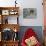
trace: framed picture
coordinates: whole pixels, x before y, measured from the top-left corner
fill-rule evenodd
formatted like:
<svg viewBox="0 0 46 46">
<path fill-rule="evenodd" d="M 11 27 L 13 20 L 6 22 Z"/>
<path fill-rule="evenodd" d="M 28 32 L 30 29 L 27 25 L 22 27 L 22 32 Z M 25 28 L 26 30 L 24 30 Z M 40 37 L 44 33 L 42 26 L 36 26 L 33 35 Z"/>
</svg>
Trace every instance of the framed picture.
<svg viewBox="0 0 46 46">
<path fill-rule="evenodd" d="M 11 15 L 16 15 L 18 12 L 14 10 L 10 10 L 9 13 Z"/>
<path fill-rule="evenodd" d="M 9 15 L 9 10 L 2 10 L 2 15 Z"/>
<path fill-rule="evenodd" d="M 24 8 L 23 11 L 23 18 L 27 19 L 36 18 L 37 16 L 37 9 L 35 8 Z"/>
</svg>

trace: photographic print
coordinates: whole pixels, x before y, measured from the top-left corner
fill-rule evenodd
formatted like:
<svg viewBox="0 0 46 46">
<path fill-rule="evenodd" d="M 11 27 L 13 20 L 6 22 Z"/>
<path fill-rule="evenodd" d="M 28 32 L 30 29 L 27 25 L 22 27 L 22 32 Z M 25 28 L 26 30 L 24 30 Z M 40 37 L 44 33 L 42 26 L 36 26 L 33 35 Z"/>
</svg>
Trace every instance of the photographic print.
<svg viewBox="0 0 46 46">
<path fill-rule="evenodd" d="M 37 9 L 35 8 L 24 8 L 23 11 L 23 18 L 29 19 L 34 18 L 38 17 L 37 16 Z"/>
<path fill-rule="evenodd" d="M 2 15 L 9 15 L 9 10 L 2 10 Z"/>
</svg>

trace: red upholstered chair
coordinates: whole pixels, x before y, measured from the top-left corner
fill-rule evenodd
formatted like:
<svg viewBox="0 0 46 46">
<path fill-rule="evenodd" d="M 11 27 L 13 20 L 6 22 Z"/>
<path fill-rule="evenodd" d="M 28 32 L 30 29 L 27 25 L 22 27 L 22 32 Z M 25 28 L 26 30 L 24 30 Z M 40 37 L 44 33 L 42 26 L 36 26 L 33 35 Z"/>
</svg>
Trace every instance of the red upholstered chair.
<svg viewBox="0 0 46 46">
<path fill-rule="evenodd" d="M 37 39 L 37 35 L 36 34 L 32 28 L 28 28 L 25 33 L 23 38 L 22 39 L 21 46 L 27 46 L 25 42 L 25 40 L 33 36 Z M 41 45 L 38 40 L 36 41 L 38 41 L 36 45 L 34 46 L 41 46 Z"/>
</svg>

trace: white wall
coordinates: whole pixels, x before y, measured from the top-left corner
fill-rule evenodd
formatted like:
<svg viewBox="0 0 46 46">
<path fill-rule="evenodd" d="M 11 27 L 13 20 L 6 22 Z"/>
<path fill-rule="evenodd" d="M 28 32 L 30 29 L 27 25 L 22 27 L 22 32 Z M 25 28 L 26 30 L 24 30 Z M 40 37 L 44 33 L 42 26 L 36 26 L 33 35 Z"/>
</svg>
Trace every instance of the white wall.
<svg viewBox="0 0 46 46">
<path fill-rule="evenodd" d="M 18 4 L 18 5 L 20 8 L 19 13 L 20 17 L 19 20 L 19 24 L 22 26 L 43 26 L 43 11 L 42 0 L 17 0 Z M 35 19 L 23 19 L 23 8 L 36 8 L 37 10 L 37 18 Z M 1 7 L 6 6 L 14 6 L 15 5 L 14 1 L 16 0 L 8 0 L 10 1 L 6 0 L 0 0 L 0 6 L 3 6 Z"/>
<path fill-rule="evenodd" d="M 22 7 L 22 9 L 24 8 L 36 8 L 37 9 L 37 18 L 36 19 L 23 19 L 23 10 L 20 11 L 20 24 L 25 26 L 43 26 L 43 6 L 42 6 L 42 0 L 24 0 L 23 2 L 22 1 L 20 1 L 21 2 L 21 7 Z M 24 3 L 23 3 L 24 2 Z"/>
</svg>

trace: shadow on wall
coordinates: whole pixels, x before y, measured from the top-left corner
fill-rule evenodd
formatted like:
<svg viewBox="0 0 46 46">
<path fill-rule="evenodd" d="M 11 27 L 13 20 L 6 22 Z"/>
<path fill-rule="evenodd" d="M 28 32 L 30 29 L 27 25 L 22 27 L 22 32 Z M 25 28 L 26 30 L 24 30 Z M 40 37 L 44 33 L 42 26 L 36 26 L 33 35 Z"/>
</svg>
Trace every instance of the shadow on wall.
<svg viewBox="0 0 46 46">
<path fill-rule="evenodd" d="M 20 43 L 22 39 L 25 32 L 28 28 L 32 28 L 34 31 L 35 32 L 36 32 L 38 38 L 41 43 L 43 43 L 43 33 L 42 26 L 21 26 L 20 29 L 19 35 Z"/>
</svg>

